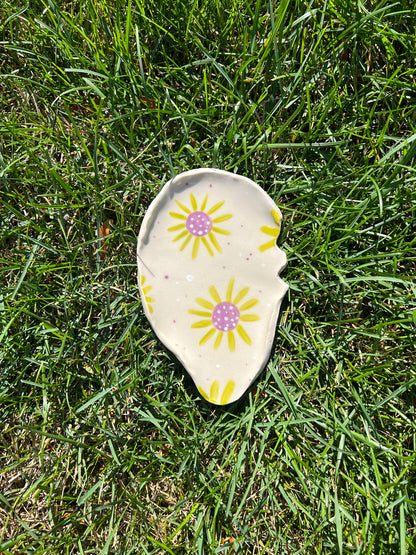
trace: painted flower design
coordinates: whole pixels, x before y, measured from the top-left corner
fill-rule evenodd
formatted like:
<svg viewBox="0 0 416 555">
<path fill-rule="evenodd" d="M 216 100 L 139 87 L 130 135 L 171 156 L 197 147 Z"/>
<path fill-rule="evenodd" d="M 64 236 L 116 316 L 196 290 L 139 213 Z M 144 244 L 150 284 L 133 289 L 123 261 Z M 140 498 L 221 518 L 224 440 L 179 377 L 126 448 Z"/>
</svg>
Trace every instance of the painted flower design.
<svg viewBox="0 0 416 555">
<path fill-rule="evenodd" d="M 276 224 L 276 227 L 268 226 L 263 226 L 259 229 L 267 235 L 273 237 L 273 239 L 263 244 L 258 248 L 262 252 L 275 246 L 276 246 L 276 241 L 280 233 L 281 227 L 281 218 L 280 213 L 276 210 L 272 210 L 271 213 L 272 217 Z"/>
<path fill-rule="evenodd" d="M 211 385 L 209 395 L 201 388 L 203 387 L 198 387 L 200 394 L 208 401 L 212 403 L 217 404 L 223 405 L 228 403 L 231 396 L 233 392 L 235 387 L 235 383 L 233 380 L 229 380 L 226 384 L 223 391 L 218 403 L 219 389 L 219 383 L 216 379 Z"/>
<path fill-rule="evenodd" d="M 249 287 L 242 288 L 233 299 L 233 291 L 235 278 L 230 279 L 226 292 L 225 300 L 222 299 L 213 285 L 209 287 L 209 292 L 213 301 L 201 298 L 195 298 L 196 303 L 206 310 L 194 309 L 190 309 L 188 313 L 204 318 L 191 325 L 192 328 L 210 328 L 204 336 L 199 340 L 199 345 L 203 345 L 212 337 L 216 335 L 214 343 L 214 349 L 218 349 L 225 335 L 227 336 L 229 352 L 234 352 L 236 348 L 236 340 L 234 330 L 238 335 L 246 344 L 251 345 L 252 341 L 241 322 L 254 322 L 261 318 L 255 314 L 245 314 L 243 313 L 258 304 L 259 300 L 254 298 L 240 304 L 249 291 Z"/>
<path fill-rule="evenodd" d="M 219 210 L 223 205 L 225 201 L 218 202 L 208 209 L 206 209 L 208 201 L 208 193 L 199 207 L 198 204 L 192 192 L 190 195 L 190 208 L 179 201 L 174 200 L 183 213 L 173 212 L 168 213 L 172 217 L 182 222 L 167 229 L 170 232 L 179 232 L 177 236 L 172 240 L 174 242 L 183 240 L 179 250 L 183 251 L 188 244 L 192 243 L 192 259 L 196 259 L 201 243 L 212 257 L 214 255 L 213 246 L 220 254 L 222 250 L 215 234 L 230 235 L 228 230 L 218 227 L 217 224 L 224 222 L 232 218 L 232 214 L 224 214 L 213 217 L 213 214 Z"/>
<path fill-rule="evenodd" d="M 145 286 L 144 285 L 146 281 L 146 277 L 142 274 L 140 277 L 140 283 L 141 289 L 145 299 L 147 307 L 148 307 L 149 313 L 153 313 L 153 308 L 150 303 L 152 303 L 156 300 L 154 298 L 147 296 L 147 294 L 152 288 L 153 287 L 149 285 Z"/>
</svg>

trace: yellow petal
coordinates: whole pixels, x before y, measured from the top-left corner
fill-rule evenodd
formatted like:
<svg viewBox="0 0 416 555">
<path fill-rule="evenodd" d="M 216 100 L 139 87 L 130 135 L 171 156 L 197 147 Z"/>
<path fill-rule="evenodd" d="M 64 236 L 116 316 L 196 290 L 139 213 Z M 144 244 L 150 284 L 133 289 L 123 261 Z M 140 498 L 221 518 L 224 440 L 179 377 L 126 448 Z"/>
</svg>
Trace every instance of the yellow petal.
<svg viewBox="0 0 416 555">
<path fill-rule="evenodd" d="M 239 308 L 240 311 L 244 311 L 250 308 L 251 308 L 257 304 L 258 304 L 259 300 L 257 299 L 251 299 L 245 303 L 240 307 Z"/>
<path fill-rule="evenodd" d="M 191 325 L 191 328 L 200 328 L 207 327 L 213 324 L 211 319 L 207 319 L 205 320 L 201 320 Z"/>
<path fill-rule="evenodd" d="M 216 330 L 214 327 L 208 331 L 202 338 L 199 343 L 199 345 L 203 345 L 204 344 L 215 334 Z"/>
<path fill-rule="evenodd" d="M 240 315 L 240 316 L 239 320 L 248 322 L 251 321 L 256 321 L 260 320 L 260 317 L 258 315 L 252 314 L 248 314 L 246 315 Z"/>
<path fill-rule="evenodd" d="M 198 208 L 196 200 L 193 194 L 191 193 L 190 195 L 191 203 L 193 210 L 196 211 L 198 210 Z"/>
<path fill-rule="evenodd" d="M 280 230 L 280 228 L 277 228 L 269 226 L 262 226 L 260 229 L 262 232 L 270 236 L 277 238 L 279 234 Z"/>
<path fill-rule="evenodd" d="M 223 205 L 225 201 L 223 201 L 216 204 L 207 211 L 207 215 L 209 215 L 216 211 Z"/>
<path fill-rule="evenodd" d="M 234 285 L 235 279 L 236 278 L 231 278 L 228 285 L 226 293 L 226 302 L 231 303 L 232 299 L 232 293 Z"/>
<path fill-rule="evenodd" d="M 213 403 L 217 403 L 219 388 L 219 384 L 217 380 L 215 380 L 212 384 L 210 390 L 210 395 L 209 400 Z"/>
<path fill-rule="evenodd" d="M 190 214 L 191 212 L 191 210 L 183 204 L 177 200 L 175 200 L 176 203 L 185 213 Z M 171 214 L 172 216 L 172 213 Z"/>
<path fill-rule="evenodd" d="M 221 228 L 219 228 L 215 226 L 213 226 L 211 230 L 212 231 L 225 235 L 229 235 L 232 233 L 228 231 Z"/>
<path fill-rule="evenodd" d="M 239 323 L 236 327 L 236 330 L 237 332 L 244 341 L 249 345 L 253 344 L 252 343 L 251 339 L 247 333 L 244 329 Z"/>
<path fill-rule="evenodd" d="M 175 242 L 186 236 L 186 235 L 190 233 L 188 231 L 186 228 L 183 232 L 176 236 L 173 240 L 173 242 Z"/>
<path fill-rule="evenodd" d="M 192 251 L 192 259 L 194 259 L 196 258 L 198 253 L 199 247 L 201 241 L 200 237 L 195 237 L 195 238 Z"/>
<path fill-rule="evenodd" d="M 207 194 L 204 199 L 201 205 L 200 210 L 203 211 L 204 211 L 208 200 L 208 194 Z"/>
<path fill-rule="evenodd" d="M 227 404 L 233 392 L 235 387 L 235 383 L 233 380 L 229 380 L 226 385 L 221 396 L 220 403 L 221 405 L 226 404 Z"/>
<path fill-rule="evenodd" d="M 261 245 L 259 248 L 260 251 L 263 252 L 266 250 L 267 250 L 276 246 L 276 242 L 274 238 L 273 240 L 270 241 Z"/>
<path fill-rule="evenodd" d="M 232 218 L 233 216 L 230 214 L 227 214 L 220 216 L 212 220 L 214 224 L 215 223 L 218 223 L 226 221 Z"/>
<path fill-rule="evenodd" d="M 221 343 L 223 337 L 223 333 L 225 332 L 219 331 L 214 344 L 214 349 L 218 349 Z"/>
<path fill-rule="evenodd" d="M 222 303 L 221 298 L 218 293 L 214 286 L 210 286 L 209 289 L 209 291 L 212 297 L 217 304 Z"/>
<path fill-rule="evenodd" d="M 212 313 L 210 312 L 201 311 L 192 309 L 190 309 L 189 308 L 188 313 L 199 316 L 204 317 L 211 317 Z"/>
<path fill-rule="evenodd" d="M 210 310 L 212 310 L 216 307 L 210 302 L 202 298 L 196 298 L 195 301 L 201 306 Z"/>
<path fill-rule="evenodd" d="M 203 398 L 208 401 L 209 401 L 209 397 L 208 396 L 203 389 L 199 386 L 198 385 L 198 390 Z"/>
<path fill-rule="evenodd" d="M 280 229 L 281 221 L 281 217 L 278 211 L 277 210 L 273 210 L 272 209 L 271 214 L 274 220 Z"/>
<path fill-rule="evenodd" d="M 208 235 L 209 238 L 214 246 L 217 250 L 217 251 L 221 253 L 222 251 L 222 250 L 215 236 L 211 231 Z"/>
<path fill-rule="evenodd" d="M 183 223 L 169 228 L 166 230 L 170 232 L 181 230 L 179 229 L 184 229 L 186 226 L 187 225 Z"/>
<path fill-rule="evenodd" d="M 169 212 L 169 215 L 175 218 L 183 220 L 185 220 L 188 218 L 184 215 L 179 213 L 173 212 Z"/>
<path fill-rule="evenodd" d="M 214 253 L 211 248 L 206 238 L 207 237 L 201 237 L 201 240 L 204 245 L 206 248 L 209 254 L 212 256 L 214 255 Z"/>
<path fill-rule="evenodd" d="M 235 339 L 233 331 L 228 331 L 230 332 L 227 332 L 228 339 L 228 343 L 230 352 L 234 352 L 235 350 Z"/>
<path fill-rule="evenodd" d="M 249 287 L 246 287 L 241 290 L 234 299 L 232 304 L 236 304 L 241 301 L 248 292 L 249 291 Z"/>
<path fill-rule="evenodd" d="M 192 234 L 189 233 L 188 235 L 182 244 L 179 250 L 182 251 L 183 251 L 188 244 L 191 240 L 192 238 Z"/>
</svg>

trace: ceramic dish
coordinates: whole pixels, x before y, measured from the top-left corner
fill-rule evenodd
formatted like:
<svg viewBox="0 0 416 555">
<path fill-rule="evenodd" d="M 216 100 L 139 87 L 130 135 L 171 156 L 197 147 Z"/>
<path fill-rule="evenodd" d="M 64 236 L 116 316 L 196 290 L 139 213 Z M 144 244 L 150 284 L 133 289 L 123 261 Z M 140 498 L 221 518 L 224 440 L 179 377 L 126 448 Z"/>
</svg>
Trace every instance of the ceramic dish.
<svg viewBox="0 0 416 555">
<path fill-rule="evenodd" d="M 137 252 L 140 292 L 145 313 L 158 337 L 178 358 L 192 378 L 201 395 L 213 404 L 226 404 L 238 400 L 263 369 L 270 355 L 281 302 L 288 288 L 278 275 L 286 264 L 286 255 L 276 245 L 281 223 L 281 213 L 270 197 L 255 183 L 246 177 L 216 169 L 197 169 L 177 175 L 167 183 L 151 204 L 144 218 L 139 235 Z"/>
</svg>

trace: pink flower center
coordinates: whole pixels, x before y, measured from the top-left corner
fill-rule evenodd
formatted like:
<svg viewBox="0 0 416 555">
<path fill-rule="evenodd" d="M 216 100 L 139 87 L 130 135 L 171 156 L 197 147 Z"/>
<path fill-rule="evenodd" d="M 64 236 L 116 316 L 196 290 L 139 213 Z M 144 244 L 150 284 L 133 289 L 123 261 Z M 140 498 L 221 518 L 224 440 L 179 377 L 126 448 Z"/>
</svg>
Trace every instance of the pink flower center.
<svg viewBox="0 0 416 555">
<path fill-rule="evenodd" d="M 214 326 L 217 330 L 226 332 L 231 331 L 236 327 L 239 321 L 240 313 L 238 309 L 234 304 L 226 302 L 221 302 L 215 306 L 212 315 L 212 322 Z"/>
<path fill-rule="evenodd" d="M 208 234 L 211 230 L 213 225 L 210 217 L 205 213 L 201 211 L 197 211 L 192 213 L 187 217 L 186 224 L 187 229 L 192 235 L 197 236 L 204 236 Z"/>
</svg>

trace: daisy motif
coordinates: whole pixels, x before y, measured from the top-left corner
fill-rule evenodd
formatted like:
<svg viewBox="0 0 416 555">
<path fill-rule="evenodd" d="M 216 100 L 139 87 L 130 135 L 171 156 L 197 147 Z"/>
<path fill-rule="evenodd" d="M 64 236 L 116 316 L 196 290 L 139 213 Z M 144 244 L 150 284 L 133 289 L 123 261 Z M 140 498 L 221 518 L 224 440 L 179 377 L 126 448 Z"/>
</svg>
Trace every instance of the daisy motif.
<svg viewBox="0 0 416 555">
<path fill-rule="evenodd" d="M 219 387 L 219 383 L 216 379 L 211 385 L 210 391 L 208 395 L 200 386 L 198 389 L 201 395 L 208 401 L 212 403 L 222 405 L 227 404 L 233 392 L 235 387 L 235 383 L 233 380 L 229 380 L 225 386 L 218 404 Z"/>
<path fill-rule="evenodd" d="M 146 279 L 147 278 L 143 275 L 140 276 L 140 281 L 141 289 L 145 299 L 147 307 L 148 307 L 149 313 L 153 313 L 153 308 L 150 303 L 152 303 L 156 300 L 154 298 L 147 296 L 147 293 L 153 288 L 150 285 L 144 286 Z"/>
<path fill-rule="evenodd" d="M 240 322 L 254 322 L 261 318 L 255 314 L 242 314 L 247 310 L 258 304 L 259 300 L 253 298 L 239 305 L 249 291 L 249 287 L 242 288 L 233 299 L 233 289 L 235 280 L 233 277 L 229 282 L 224 300 L 223 301 L 214 286 L 209 286 L 209 292 L 214 302 L 201 298 L 196 298 L 194 301 L 206 310 L 197 310 L 191 309 L 187 312 L 194 315 L 206 318 L 191 325 L 192 328 L 210 328 L 206 334 L 199 340 L 199 345 L 203 345 L 212 337 L 216 334 L 214 345 L 214 349 L 218 349 L 221 344 L 224 334 L 227 334 L 229 352 L 234 352 L 236 348 L 236 339 L 234 333 L 234 329 L 246 344 L 251 345 L 252 340 Z"/>
<path fill-rule="evenodd" d="M 215 234 L 230 235 L 228 230 L 218 227 L 216 224 L 226 221 L 232 218 L 232 214 L 225 214 L 214 217 L 211 216 L 222 207 L 225 201 L 218 202 L 206 211 L 208 196 L 207 194 L 199 207 L 194 195 L 191 192 L 190 197 L 191 208 L 176 200 L 174 200 L 183 213 L 169 212 L 170 216 L 182 222 L 167 229 L 170 232 L 179 232 L 177 236 L 173 239 L 173 242 L 179 241 L 183 239 L 179 250 L 182 251 L 190 243 L 192 243 L 192 260 L 197 257 L 201 243 L 202 243 L 210 255 L 214 256 L 213 246 L 220 254 L 222 250 Z"/>
<path fill-rule="evenodd" d="M 268 226 L 263 226 L 259 229 L 267 235 L 273 237 L 273 239 L 263 244 L 258 248 L 262 252 L 275 246 L 276 246 L 276 240 L 280 233 L 281 225 L 281 216 L 277 210 L 272 210 L 271 213 L 272 217 L 276 224 L 276 227 Z"/>
</svg>

